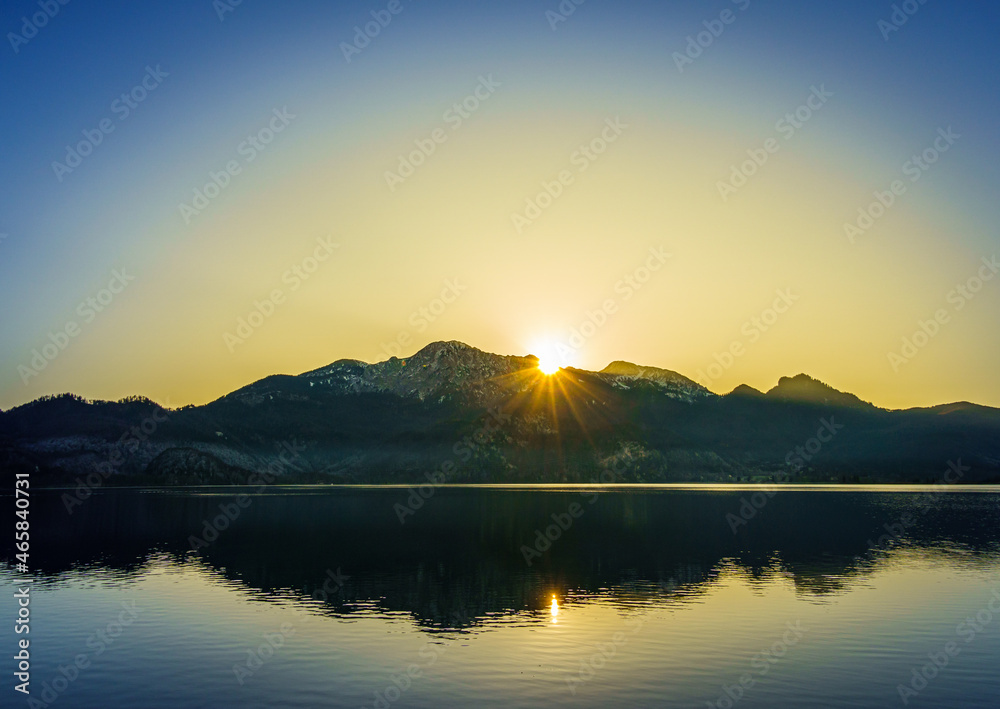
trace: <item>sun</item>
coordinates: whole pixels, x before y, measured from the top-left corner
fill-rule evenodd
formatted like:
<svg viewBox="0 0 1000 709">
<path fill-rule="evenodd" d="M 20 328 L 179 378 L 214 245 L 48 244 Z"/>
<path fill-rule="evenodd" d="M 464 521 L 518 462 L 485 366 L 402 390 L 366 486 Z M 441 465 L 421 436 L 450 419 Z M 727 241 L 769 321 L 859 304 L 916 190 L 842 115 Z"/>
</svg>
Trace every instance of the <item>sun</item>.
<svg viewBox="0 0 1000 709">
<path fill-rule="evenodd" d="M 560 365 L 555 359 L 548 357 L 541 357 L 538 362 L 538 369 L 544 374 L 548 376 L 554 374 L 560 370 Z"/>
<path fill-rule="evenodd" d="M 572 350 L 563 345 L 557 340 L 550 338 L 540 338 L 533 342 L 530 350 L 538 359 L 537 367 L 540 372 L 547 376 L 554 375 L 567 366 L 575 366 Z"/>
</svg>

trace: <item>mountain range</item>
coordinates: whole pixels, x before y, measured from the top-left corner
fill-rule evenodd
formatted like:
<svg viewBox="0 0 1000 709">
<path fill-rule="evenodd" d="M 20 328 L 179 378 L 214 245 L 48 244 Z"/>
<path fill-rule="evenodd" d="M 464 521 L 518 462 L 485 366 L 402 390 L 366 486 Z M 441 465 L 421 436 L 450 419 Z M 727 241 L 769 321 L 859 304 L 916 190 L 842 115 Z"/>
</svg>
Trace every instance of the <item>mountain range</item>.
<svg viewBox="0 0 1000 709">
<path fill-rule="evenodd" d="M 157 485 L 299 483 L 364 483 L 715 482 L 1000 482 L 1000 410 L 965 402 L 903 410 L 885 410 L 803 374 L 783 378 L 767 393 L 743 385 L 722 396 L 673 371 L 616 361 L 597 373 L 568 367 L 549 377 L 539 370 L 537 357 L 496 355 L 455 341 L 432 343 L 410 357 L 372 364 L 345 359 L 300 375 L 272 375 L 204 405 L 167 409 L 143 397 L 91 402 L 70 394 L 43 398 L 0 413 L 0 468 L 9 472 L 30 472 L 35 486 Z"/>
</svg>

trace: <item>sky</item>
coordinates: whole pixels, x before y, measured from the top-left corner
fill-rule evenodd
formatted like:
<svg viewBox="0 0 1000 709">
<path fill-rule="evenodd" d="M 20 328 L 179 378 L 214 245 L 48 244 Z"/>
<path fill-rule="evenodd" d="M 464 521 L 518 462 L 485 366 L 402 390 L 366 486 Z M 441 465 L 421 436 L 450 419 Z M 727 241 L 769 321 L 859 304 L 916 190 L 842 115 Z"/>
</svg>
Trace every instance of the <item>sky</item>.
<svg viewBox="0 0 1000 709">
<path fill-rule="evenodd" d="M 673 2 L 410 0 L 363 2 L 180 0 L 160 3 L 2 0 L 0 136 L 0 408 L 63 392 L 106 401 L 139 394 L 170 406 L 201 404 L 272 373 L 297 374 L 346 357 L 371 362 L 412 354 L 430 341 L 457 340 L 499 354 L 536 354 L 559 365 L 598 370 L 615 359 L 672 369 L 722 394 L 743 383 L 765 390 L 800 371 L 887 408 L 905 408 L 963 400 L 1000 407 L 1000 277 L 996 277 L 1000 178 L 1000 6 L 990 2 L 711 0 Z"/>
</svg>

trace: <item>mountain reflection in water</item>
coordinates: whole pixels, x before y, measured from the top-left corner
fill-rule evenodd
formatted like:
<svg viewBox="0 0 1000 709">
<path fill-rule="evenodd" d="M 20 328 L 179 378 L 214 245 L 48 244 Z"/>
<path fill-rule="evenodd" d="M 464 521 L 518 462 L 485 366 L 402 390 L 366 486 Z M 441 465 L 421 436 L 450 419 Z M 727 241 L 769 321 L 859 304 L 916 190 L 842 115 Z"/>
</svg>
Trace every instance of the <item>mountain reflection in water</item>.
<svg viewBox="0 0 1000 709">
<path fill-rule="evenodd" d="M 114 490 L 96 494 L 68 515 L 58 492 L 34 493 L 32 535 L 37 584 L 56 585 L 76 575 L 123 579 L 141 573 L 154 559 L 182 567 L 197 564 L 264 600 L 301 602 L 321 613 L 345 617 L 364 612 L 406 613 L 426 631 L 475 627 L 499 615 L 526 613 L 547 621 L 556 617 L 560 607 L 597 594 L 610 603 L 634 604 L 690 601 L 707 591 L 723 574 L 740 573 L 752 584 L 781 574 L 791 580 L 799 596 L 819 602 L 863 582 L 873 569 L 891 563 L 900 553 L 945 559 L 952 565 L 981 569 L 995 564 L 1000 546 L 1000 493 L 952 491 L 928 497 L 926 492 L 866 491 L 780 491 L 750 516 L 746 505 L 754 490 L 677 490 L 606 491 L 542 489 L 441 488 L 401 524 L 395 508 L 410 496 L 406 489 L 298 488 L 239 497 L 241 490 L 155 491 Z"/>
</svg>

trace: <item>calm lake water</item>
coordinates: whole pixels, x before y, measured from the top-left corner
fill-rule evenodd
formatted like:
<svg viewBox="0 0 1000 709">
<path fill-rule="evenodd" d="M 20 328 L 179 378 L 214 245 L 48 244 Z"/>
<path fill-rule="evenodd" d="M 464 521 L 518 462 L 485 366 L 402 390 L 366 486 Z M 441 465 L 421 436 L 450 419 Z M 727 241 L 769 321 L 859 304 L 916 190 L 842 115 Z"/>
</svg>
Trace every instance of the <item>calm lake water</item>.
<svg viewBox="0 0 1000 709">
<path fill-rule="evenodd" d="M 785 490 L 769 496 L 756 489 L 637 489 L 595 492 L 577 489 L 441 488 L 408 515 L 408 489 L 295 489 L 238 497 L 238 490 L 102 491 L 67 513 L 58 493 L 32 493 L 31 575 L 17 574 L 9 545 L 0 577 L 5 626 L 13 628 L 16 588 L 31 580 L 31 698 L 55 707 L 784 707 L 948 707 L 1000 707 L 1000 491 Z M 11 688 L 15 635 L 8 629 L 2 705 L 19 706 L 27 700 Z"/>
</svg>

